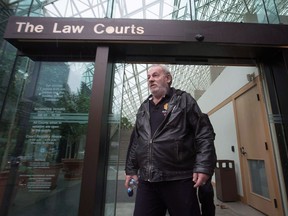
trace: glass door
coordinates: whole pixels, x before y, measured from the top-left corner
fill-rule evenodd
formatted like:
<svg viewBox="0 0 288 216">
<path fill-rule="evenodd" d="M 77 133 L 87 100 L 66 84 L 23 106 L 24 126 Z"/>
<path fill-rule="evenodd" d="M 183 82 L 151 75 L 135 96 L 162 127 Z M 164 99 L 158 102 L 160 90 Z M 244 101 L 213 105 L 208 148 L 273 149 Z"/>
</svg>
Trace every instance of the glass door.
<svg viewBox="0 0 288 216">
<path fill-rule="evenodd" d="M 255 109 L 256 106 L 249 102 L 248 98 L 243 98 L 244 101 L 252 111 L 247 111 L 244 107 L 240 107 L 241 112 L 237 110 L 240 96 L 244 95 L 242 90 L 249 88 L 254 84 L 256 79 L 259 80 L 260 74 L 257 67 L 253 66 L 201 65 L 183 65 L 167 64 L 173 76 L 173 82 L 172 87 L 184 90 L 192 95 L 197 101 L 202 111 L 208 114 L 216 134 L 215 144 L 218 160 L 231 160 L 235 162 L 236 184 L 237 197 L 243 197 L 244 202 L 263 212 L 281 212 L 281 207 L 279 203 L 277 210 L 273 204 L 274 197 L 280 200 L 279 196 L 272 190 L 275 186 L 277 182 L 276 173 L 273 173 L 274 179 L 267 177 L 268 173 L 274 171 L 270 166 L 266 166 L 266 170 L 271 170 L 268 172 L 264 172 L 264 163 L 258 160 L 252 161 L 243 166 L 243 158 L 241 152 L 242 142 L 242 137 L 248 137 L 246 134 L 242 135 L 242 131 L 238 129 L 238 124 L 246 119 L 250 121 L 248 125 L 259 130 L 255 125 L 262 125 L 267 124 L 267 119 L 261 118 L 261 124 L 257 118 L 254 111 L 258 111 L 262 108 Z M 137 111 L 140 105 L 149 95 L 147 83 L 147 71 L 150 64 L 115 64 L 114 76 L 113 107 L 110 118 L 111 128 L 109 153 L 107 185 L 106 192 L 106 204 L 105 215 L 113 215 L 120 216 L 133 214 L 136 191 L 132 197 L 128 197 L 126 188 L 124 187 L 125 175 L 124 170 L 127 150 L 129 145 L 130 137 L 134 124 Z M 268 164 L 274 164 L 272 143 L 269 143 L 269 152 L 265 148 L 265 142 L 263 142 L 263 132 L 261 128 L 260 133 L 254 133 L 253 137 L 254 141 L 249 147 L 244 146 L 249 155 L 255 151 L 263 156 L 271 158 Z M 246 199 L 247 189 L 251 185 L 253 186 L 252 197 L 256 198 L 259 197 L 263 200 L 269 200 L 269 205 L 254 205 L 254 199 Z M 254 178 L 248 179 L 249 175 L 242 175 L 248 172 L 248 164 Z M 258 146 L 253 143 L 264 144 L 264 150 L 260 151 Z M 212 183 L 217 187 L 216 177 L 212 176 Z M 247 125 L 240 125 L 241 129 L 247 131 Z M 265 135 L 268 141 L 270 135 L 267 129 Z M 255 183 L 255 179 L 261 182 L 261 187 Z M 272 200 L 268 193 L 273 194 Z M 257 101 L 256 93 L 253 98 Z M 261 116 L 265 113 L 263 108 Z M 220 196 L 215 193 L 215 198 Z M 219 204 L 217 198 L 215 204 Z M 254 159 L 260 157 L 258 154 Z M 264 210 L 269 207 L 271 210 Z M 237 117 L 241 117 L 241 122 Z"/>
<path fill-rule="evenodd" d="M 40 215 L 78 215 L 80 189 L 86 138 L 91 91 L 94 69 L 94 64 L 89 62 L 34 62 L 25 57 L 18 57 L 13 73 L 13 80 L 10 81 L 9 90 L 4 102 L 4 109 L 2 113 L 0 133 L 1 137 L 0 149 L 1 169 L 1 181 L 0 193 L 1 213 L 11 216 Z"/>
</svg>

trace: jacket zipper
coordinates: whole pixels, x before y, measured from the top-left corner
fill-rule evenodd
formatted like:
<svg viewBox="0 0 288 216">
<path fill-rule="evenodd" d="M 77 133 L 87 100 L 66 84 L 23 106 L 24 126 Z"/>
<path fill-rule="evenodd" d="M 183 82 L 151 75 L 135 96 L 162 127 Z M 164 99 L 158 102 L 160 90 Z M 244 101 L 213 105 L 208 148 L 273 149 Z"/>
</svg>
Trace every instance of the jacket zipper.
<svg viewBox="0 0 288 216">
<path fill-rule="evenodd" d="M 148 173 L 149 173 L 148 177 L 149 175 L 148 179 L 149 183 L 151 181 L 152 173 L 151 174 L 152 168 L 152 145 L 155 135 L 156 134 L 157 134 L 159 127 L 160 129 L 162 125 L 168 117 L 171 112 L 173 112 L 176 107 L 176 105 L 174 105 L 173 108 L 172 108 L 164 119 L 162 123 L 160 125 L 156 130 L 152 137 L 149 141 L 148 147 L 149 149 L 149 162 Z M 150 136 L 151 138 L 151 133 Z M 150 116 L 149 117 L 150 119 Z M 151 132 L 151 129 L 150 130 Z"/>
<path fill-rule="evenodd" d="M 148 171 L 149 175 L 148 180 L 150 182 L 152 176 L 151 172 L 152 168 L 152 148 L 153 138 L 149 140 L 149 147 L 148 145 L 149 151 L 149 164 Z"/>
</svg>

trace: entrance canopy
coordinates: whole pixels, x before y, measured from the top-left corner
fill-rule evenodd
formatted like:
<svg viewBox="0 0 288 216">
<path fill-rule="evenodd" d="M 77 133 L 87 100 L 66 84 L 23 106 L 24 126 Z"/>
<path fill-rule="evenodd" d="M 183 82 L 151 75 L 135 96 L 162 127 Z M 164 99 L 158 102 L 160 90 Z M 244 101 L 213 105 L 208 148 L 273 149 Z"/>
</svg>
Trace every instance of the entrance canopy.
<svg viewBox="0 0 288 216">
<path fill-rule="evenodd" d="M 234 63 L 236 59 L 252 59 L 270 55 L 272 50 L 286 47 L 288 43 L 288 25 L 253 24 L 192 21 L 150 20 L 116 19 L 102 19 L 54 18 L 20 17 L 10 17 L 4 37 L 8 41 L 16 47 L 19 51 L 33 59 L 52 59 L 56 57 L 58 60 L 72 57 L 79 60 L 86 59 L 94 59 L 95 55 L 95 50 L 97 46 L 108 46 L 110 55 L 113 61 L 140 61 L 153 59 L 157 56 L 158 61 L 180 62 L 192 62 L 209 63 L 209 61 L 217 62 L 220 58 L 232 59 Z"/>
</svg>

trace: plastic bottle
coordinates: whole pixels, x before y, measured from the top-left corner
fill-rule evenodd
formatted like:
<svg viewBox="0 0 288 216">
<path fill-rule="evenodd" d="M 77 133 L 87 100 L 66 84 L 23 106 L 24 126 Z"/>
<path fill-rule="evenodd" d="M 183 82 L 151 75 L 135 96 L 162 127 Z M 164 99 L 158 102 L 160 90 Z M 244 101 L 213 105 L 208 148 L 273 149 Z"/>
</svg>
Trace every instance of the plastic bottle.
<svg viewBox="0 0 288 216">
<path fill-rule="evenodd" d="M 128 186 L 129 184 L 129 186 L 127 190 L 127 193 L 129 197 L 132 197 L 133 195 L 133 190 L 136 189 L 138 183 L 135 179 L 131 178 L 133 179 L 130 179 Z"/>
</svg>

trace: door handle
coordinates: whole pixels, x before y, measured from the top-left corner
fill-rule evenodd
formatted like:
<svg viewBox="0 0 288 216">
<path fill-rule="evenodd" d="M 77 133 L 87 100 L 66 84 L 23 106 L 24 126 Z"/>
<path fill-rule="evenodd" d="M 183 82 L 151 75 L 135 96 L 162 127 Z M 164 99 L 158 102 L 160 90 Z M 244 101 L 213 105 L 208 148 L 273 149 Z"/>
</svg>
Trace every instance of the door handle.
<svg viewBox="0 0 288 216">
<path fill-rule="evenodd" d="M 241 147 L 240 150 L 241 153 L 244 157 L 247 153 L 244 148 L 245 147 Z"/>
</svg>

